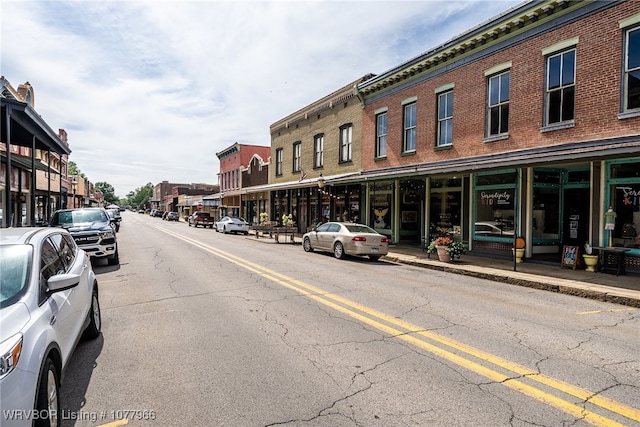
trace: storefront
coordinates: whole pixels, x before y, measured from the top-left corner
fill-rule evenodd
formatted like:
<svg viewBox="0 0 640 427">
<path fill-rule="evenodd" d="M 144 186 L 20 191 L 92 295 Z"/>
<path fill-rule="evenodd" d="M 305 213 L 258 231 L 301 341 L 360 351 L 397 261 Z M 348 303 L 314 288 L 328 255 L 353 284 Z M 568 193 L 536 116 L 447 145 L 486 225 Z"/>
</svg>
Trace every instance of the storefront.
<svg viewBox="0 0 640 427">
<path fill-rule="evenodd" d="M 606 162 L 606 171 L 605 175 L 606 183 L 605 206 L 613 211 L 611 226 L 607 226 L 606 221 L 603 217 L 603 229 L 604 233 L 603 240 L 606 244 L 610 241 L 613 246 L 632 247 L 638 247 L 637 238 L 640 226 L 640 158 L 620 160 Z"/>
<path fill-rule="evenodd" d="M 473 207 L 472 246 L 474 250 L 499 251 L 510 251 L 512 247 L 515 236 L 519 229 L 518 212 L 519 171 L 515 169 L 511 169 L 494 172 L 487 172 L 474 174 Z"/>
</svg>

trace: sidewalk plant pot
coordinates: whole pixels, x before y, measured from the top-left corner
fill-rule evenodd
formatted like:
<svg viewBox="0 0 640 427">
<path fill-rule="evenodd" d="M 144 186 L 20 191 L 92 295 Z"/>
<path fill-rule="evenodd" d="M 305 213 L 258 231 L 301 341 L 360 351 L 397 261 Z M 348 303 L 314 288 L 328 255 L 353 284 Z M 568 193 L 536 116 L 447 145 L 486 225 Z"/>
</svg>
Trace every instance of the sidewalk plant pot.
<svg viewBox="0 0 640 427">
<path fill-rule="evenodd" d="M 447 252 L 447 246 L 441 245 L 437 246 L 436 247 L 436 248 L 439 260 L 443 262 L 450 262 L 452 258 L 451 257 Z"/>
<path fill-rule="evenodd" d="M 515 249 L 512 249 L 512 253 L 514 253 L 516 259 L 516 263 L 522 263 L 525 252 L 525 245 L 526 247 L 525 240 L 521 237 L 517 237 L 515 241 Z"/>
<path fill-rule="evenodd" d="M 515 251 L 516 263 L 522 263 L 525 251 L 525 249 L 516 248 Z M 512 252 L 514 251 L 512 248 Z"/>
<path fill-rule="evenodd" d="M 596 272 L 595 268 L 598 262 L 598 258 L 600 258 L 596 255 L 591 255 L 583 254 L 582 256 L 586 266 L 586 271 L 591 272 Z"/>
<path fill-rule="evenodd" d="M 460 258 L 465 251 L 464 246 L 461 242 L 455 241 L 450 236 L 441 236 L 431 241 L 427 249 L 428 254 L 437 253 L 440 261 L 449 262 L 453 261 L 456 258 Z"/>
</svg>

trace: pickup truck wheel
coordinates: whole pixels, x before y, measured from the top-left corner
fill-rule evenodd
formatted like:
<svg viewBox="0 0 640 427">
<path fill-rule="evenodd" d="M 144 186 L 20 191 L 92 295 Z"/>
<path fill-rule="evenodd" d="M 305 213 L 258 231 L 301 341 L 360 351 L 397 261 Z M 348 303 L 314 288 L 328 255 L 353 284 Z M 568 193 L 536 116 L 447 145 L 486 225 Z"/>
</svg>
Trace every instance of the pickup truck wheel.
<svg viewBox="0 0 640 427">
<path fill-rule="evenodd" d="M 119 253 L 117 247 L 114 255 L 108 258 L 108 265 L 118 265 L 119 263 Z"/>
</svg>

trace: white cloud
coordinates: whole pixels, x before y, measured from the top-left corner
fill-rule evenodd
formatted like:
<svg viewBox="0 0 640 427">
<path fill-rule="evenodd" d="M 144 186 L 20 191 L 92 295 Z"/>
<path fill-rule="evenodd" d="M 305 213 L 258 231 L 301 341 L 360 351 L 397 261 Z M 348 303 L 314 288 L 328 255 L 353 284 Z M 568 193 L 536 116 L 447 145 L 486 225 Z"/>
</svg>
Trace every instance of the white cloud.
<svg viewBox="0 0 640 427">
<path fill-rule="evenodd" d="M 15 86 L 28 80 L 35 89 L 36 109 L 53 129 L 64 128 L 68 132 L 72 153 L 70 157 L 93 182 L 105 181 L 113 185 L 120 197 L 149 182 L 217 182 L 218 161 L 214 154 L 236 142 L 266 146 L 270 143 L 269 125 L 370 72 L 378 74 L 436 46 L 518 3 L 514 1 L 114 1 L 1 1 L 1 73 Z"/>
</svg>

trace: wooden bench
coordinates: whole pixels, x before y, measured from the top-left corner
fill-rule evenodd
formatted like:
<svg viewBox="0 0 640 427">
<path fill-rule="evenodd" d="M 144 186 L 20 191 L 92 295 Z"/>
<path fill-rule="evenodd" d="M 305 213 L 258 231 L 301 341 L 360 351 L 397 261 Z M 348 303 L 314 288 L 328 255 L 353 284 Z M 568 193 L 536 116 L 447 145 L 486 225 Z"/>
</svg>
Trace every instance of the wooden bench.
<svg viewBox="0 0 640 427">
<path fill-rule="evenodd" d="M 287 240 L 288 235 L 290 238 L 289 242 L 294 244 L 294 238 L 296 231 L 295 224 L 286 226 L 279 226 L 277 223 L 267 222 L 264 223 L 259 225 L 252 226 L 252 230 L 253 230 L 256 238 L 264 237 L 264 235 L 268 234 L 269 238 L 273 238 L 276 242 L 280 243 L 280 236 L 283 235 L 285 244 Z"/>
</svg>

